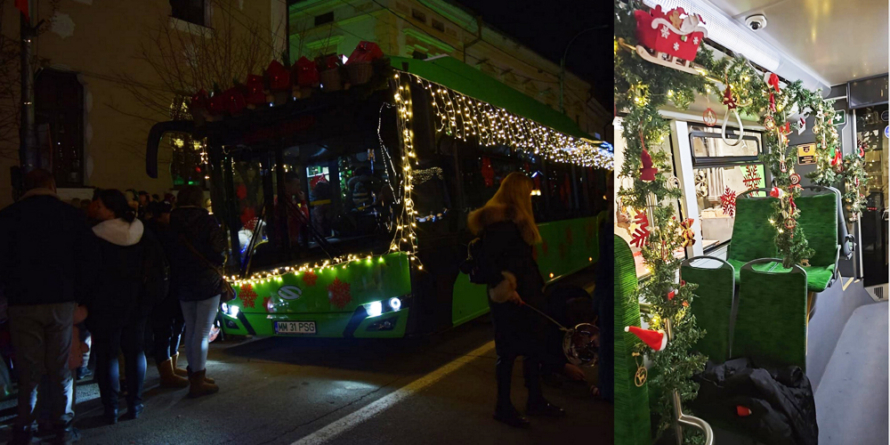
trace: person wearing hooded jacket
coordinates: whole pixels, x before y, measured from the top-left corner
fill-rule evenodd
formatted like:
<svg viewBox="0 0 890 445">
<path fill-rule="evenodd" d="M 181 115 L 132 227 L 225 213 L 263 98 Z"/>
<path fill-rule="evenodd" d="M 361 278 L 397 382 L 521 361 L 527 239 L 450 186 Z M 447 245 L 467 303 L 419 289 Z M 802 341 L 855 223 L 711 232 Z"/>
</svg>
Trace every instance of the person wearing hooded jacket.
<svg viewBox="0 0 890 445">
<path fill-rule="evenodd" d="M 547 351 L 546 343 L 547 321 L 524 304 L 542 310 L 546 310 L 546 300 L 543 290 L 545 284 L 533 255 L 533 245 L 542 241 L 534 220 L 531 201 L 531 193 L 534 187 L 532 180 L 520 173 L 514 172 L 505 177 L 496 193 L 483 207 L 469 214 L 468 223 L 470 231 L 482 239 L 480 268 L 487 281 L 489 300 L 495 333 L 497 392 L 497 400 L 494 419 L 518 428 L 528 426 L 530 422 L 518 412 L 512 404 L 510 393 L 513 363 L 517 357 L 523 356 L 525 384 L 528 390 L 527 415 L 559 417 L 566 415 L 563 409 L 549 403 L 543 396 L 541 385 L 541 367 L 545 364 L 561 368 L 567 364 Z"/>
<path fill-rule="evenodd" d="M 193 398 L 217 392 L 219 388 L 212 379 L 206 377 L 206 365 L 210 334 L 218 309 L 223 288 L 223 278 L 219 271 L 226 259 L 225 252 L 227 245 L 225 234 L 217 221 L 203 206 L 204 197 L 202 188 L 195 186 L 188 186 L 181 189 L 177 198 L 178 207 L 171 213 L 169 230 L 172 242 L 168 251 L 172 274 L 171 289 L 179 299 L 186 325 L 184 340 L 188 365 L 187 369 L 190 387 L 189 394 Z"/>
<path fill-rule="evenodd" d="M 162 265 L 157 253 L 159 242 L 152 234 L 146 232 L 142 223 L 136 219 L 136 213 L 122 192 L 112 189 L 99 192 L 96 207 L 96 218 L 101 221 L 91 229 L 97 238 L 95 247 L 101 259 L 93 296 L 88 305 L 89 315 L 87 325 L 93 337 L 92 353 L 96 356 L 96 377 L 104 410 L 105 421 L 112 424 L 117 422 L 119 397 L 121 393 L 119 374 L 118 350 L 122 351 L 125 359 L 126 397 L 128 408 L 125 418 L 137 419 L 143 410 L 142 393 L 146 367 L 146 362 L 143 350 L 143 336 L 146 320 L 156 296 L 152 288 L 163 279 Z"/>
</svg>

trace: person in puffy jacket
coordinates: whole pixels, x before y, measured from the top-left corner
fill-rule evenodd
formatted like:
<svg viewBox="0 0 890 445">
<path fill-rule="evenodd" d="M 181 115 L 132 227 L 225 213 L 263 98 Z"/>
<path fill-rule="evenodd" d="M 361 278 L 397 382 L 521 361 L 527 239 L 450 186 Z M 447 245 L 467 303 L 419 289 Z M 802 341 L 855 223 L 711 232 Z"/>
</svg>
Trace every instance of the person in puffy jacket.
<svg viewBox="0 0 890 445">
<path fill-rule="evenodd" d="M 119 397 L 121 393 L 119 376 L 118 350 L 122 351 L 125 361 L 127 413 L 124 418 L 135 419 L 143 412 L 142 395 L 146 364 L 143 348 L 145 322 L 155 297 L 146 292 L 162 279 L 163 271 L 157 254 L 159 242 L 150 234 L 145 232 L 143 224 L 136 217 L 136 213 L 121 191 L 112 189 L 99 192 L 96 213 L 99 223 L 92 228 L 96 238 L 96 249 L 101 257 L 97 280 L 92 299 L 88 303 L 89 316 L 87 320 L 87 326 L 93 337 L 92 352 L 96 357 L 96 377 L 104 410 L 105 421 L 112 424 L 117 422 Z"/>
<path fill-rule="evenodd" d="M 204 197 L 202 188 L 195 186 L 187 186 L 180 190 L 177 200 L 179 206 L 171 213 L 169 230 L 171 241 L 168 251 L 172 275 L 171 290 L 179 299 L 186 326 L 184 340 L 188 365 L 187 369 L 190 386 L 189 395 L 195 397 L 215 393 L 218 389 L 213 380 L 206 377 L 206 364 L 209 345 L 209 338 L 218 309 L 224 280 L 219 271 L 225 261 L 225 251 L 227 244 L 224 232 L 217 221 L 203 206 Z"/>
<path fill-rule="evenodd" d="M 552 367 L 564 367 L 565 361 L 547 353 L 546 342 L 547 321 L 530 309 L 521 306 L 529 305 L 542 310 L 546 310 L 546 300 L 543 290 L 545 284 L 533 255 L 533 245 L 542 241 L 532 211 L 531 195 L 534 185 L 531 179 L 515 171 L 504 178 L 498 191 L 485 206 L 469 214 L 468 223 L 470 231 L 481 238 L 482 246 L 481 270 L 488 282 L 489 303 L 495 331 L 497 391 L 497 400 L 494 419 L 512 426 L 523 427 L 530 423 L 512 405 L 510 393 L 513 363 L 518 356 L 523 356 L 525 384 L 528 390 L 527 414 L 557 417 L 566 415 L 562 409 L 549 403 L 543 396 L 541 385 L 541 367 L 545 362 Z"/>
</svg>

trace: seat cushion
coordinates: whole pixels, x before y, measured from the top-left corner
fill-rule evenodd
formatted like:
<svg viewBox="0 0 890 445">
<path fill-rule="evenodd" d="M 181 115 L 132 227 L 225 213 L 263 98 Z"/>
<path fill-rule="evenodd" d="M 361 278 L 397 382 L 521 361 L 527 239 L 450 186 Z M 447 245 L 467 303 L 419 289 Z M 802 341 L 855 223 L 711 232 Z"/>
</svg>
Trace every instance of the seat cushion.
<svg viewBox="0 0 890 445">
<path fill-rule="evenodd" d="M 807 273 L 807 279 L 808 291 L 817 293 L 825 290 L 830 282 L 835 270 L 835 263 L 828 266 L 815 266 L 803 267 Z"/>
</svg>

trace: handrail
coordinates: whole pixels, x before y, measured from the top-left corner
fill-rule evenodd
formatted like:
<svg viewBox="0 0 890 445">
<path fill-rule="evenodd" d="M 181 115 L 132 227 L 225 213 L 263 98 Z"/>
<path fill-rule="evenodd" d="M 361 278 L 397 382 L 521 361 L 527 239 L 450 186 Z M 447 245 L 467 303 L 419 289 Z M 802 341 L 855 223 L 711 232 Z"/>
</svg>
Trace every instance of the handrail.
<svg viewBox="0 0 890 445">
<path fill-rule="evenodd" d="M 713 431 L 709 424 L 703 419 L 683 413 L 681 401 L 678 390 L 674 390 L 672 394 L 672 403 L 676 416 L 674 423 L 678 445 L 683 445 L 683 436 L 682 425 L 692 426 L 701 430 L 704 435 L 704 445 L 713 445 Z M 665 330 L 669 342 L 673 340 L 672 324 L 670 319 L 665 319 Z"/>
</svg>

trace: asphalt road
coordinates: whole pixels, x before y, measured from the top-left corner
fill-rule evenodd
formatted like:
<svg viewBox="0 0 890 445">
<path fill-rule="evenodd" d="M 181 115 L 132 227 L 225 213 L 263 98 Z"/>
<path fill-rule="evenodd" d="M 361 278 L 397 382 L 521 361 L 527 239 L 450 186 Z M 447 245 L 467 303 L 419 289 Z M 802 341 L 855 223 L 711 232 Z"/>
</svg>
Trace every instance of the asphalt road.
<svg viewBox="0 0 890 445">
<path fill-rule="evenodd" d="M 613 406 L 593 398 L 585 385 L 565 383 L 560 387 L 545 385 L 545 395 L 570 413 L 563 419 L 533 419 L 532 429 L 518 431 L 490 419 L 495 398 L 494 354 L 490 325 L 480 319 L 447 333 L 420 340 L 386 341 L 343 341 L 291 338 L 266 338 L 213 344 L 207 374 L 215 378 L 221 389 L 218 394 L 197 399 L 185 398 L 187 390 L 163 390 L 157 387 L 158 376 L 151 361 L 146 382 L 146 410 L 141 418 L 108 426 L 101 424 L 97 385 L 93 380 L 79 383 L 76 426 L 82 433 L 82 444 L 349 444 L 449 444 L 453 443 L 530 444 L 574 439 L 595 445 L 613 442 Z M 15 400 L 0 402 L 0 442 L 6 441 L 14 412 Z M 522 410 L 525 397 L 520 361 L 514 369 L 514 404 Z"/>
</svg>

